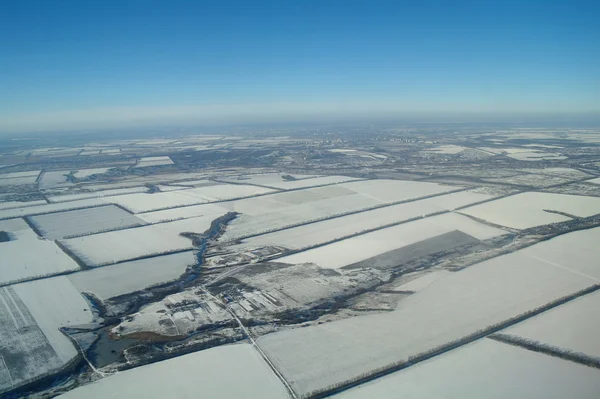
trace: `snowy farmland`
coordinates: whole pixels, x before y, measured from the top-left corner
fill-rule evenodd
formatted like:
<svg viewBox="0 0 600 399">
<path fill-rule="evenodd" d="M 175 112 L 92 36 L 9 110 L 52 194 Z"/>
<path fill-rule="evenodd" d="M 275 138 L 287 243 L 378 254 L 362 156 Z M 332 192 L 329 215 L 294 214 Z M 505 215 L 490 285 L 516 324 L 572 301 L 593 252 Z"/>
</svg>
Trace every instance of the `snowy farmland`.
<svg viewBox="0 0 600 399">
<path fill-rule="evenodd" d="M 458 192 L 407 203 L 399 204 L 314 223 L 262 235 L 244 240 L 240 245 L 231 248 L 235 250 L 272 245 L 279 245 L 292 249 L 299 249 L 341 238 L 367 230 L 435 213 L 448 211 L 460 206 L 493 198 L 487 195 L 468 192 Z M 465 220 L 462 216 L 454 216 L 455 221 Z"/>
<path fill-rule="evenodd" d="M 271 187 L 276 187 L 275 185 L 280 183 L 284 183 L 287 181 L 282 177 L 287 174 L 275 173 L 267 173 L 265 174 L 255 174 L 230 177 L 220 179 L 220 180 L 228 182 L 247 184 L 261 185 Z M 316 175 L 302 175 L 292 174 L 292 178 L 296 180 L 302 180 L 317 177 Z"/>
<path fill-rule="evenodd" d="M 63 240 L 59 241 L 90 267 L 106 265 L 156 255 L 178 252 L 193 249 L 192 240 L 179 234 L 187 232 L 201 234 L 210 228 L 212 222 L 218 216 L 210 215 L 176 221 L 138 227 Z"/>
<path fill-rule="evenodd" d="M 597 398 L 600 387 L 600 372 L 595 369 L 553 357 L 486 339 L 483 339 L 434 358 L 333 396 L 340 399 L 376 398 L 381 399 L 406 398 L 426 399 L 449 398 L 476 398 L 505 399 L 509 398 L 552 399 L 574 398 L 589 399 Z"/>
<path fill-rule="evenodd" d="M 581 297 L 529 319 L 507 329 L 500 331 L 500 333 L 539 343 L 545 345 L 549 345 L 564 350 L 582 353 L 600 359 L 600 344 L 598 340 L 600 333 L 600 325 L 596 315 L 600 314 L 600 292 L 596 291 Z"/>
<path fill-rule="evenodd" d="M 600 214 L 600 198 L 559 194 L 535 192 L 526 192 L 467 208 L 462 210 L 461 212 L 484 220 L 499 225 L 518 229 L 522 229 L 571 220 L 568 216 L 546 211 L 557 211 L 573 215 L 577 217 L 588 217 L 593 215 Z"/>
<path fill-rule="evenodd" d="M 92 313 L 87 303 L 66 277 L 62 276 L 0 288 L 0 347 L 2 354 L 4 371 L 0 367 L 0 395 L 6 390 L 17 387 L 38 378 L 57 372 L 75 358 L 78 353 L 71 341 L 60 332 L 58 328 L 74 325 L 92 323 Z"/>
<path fill-rule="evenodd" d="M 283 374 L 291 383 L 297 393 L 304 394 L 355 378 L 360 375 L 436 348 L 506 320 L 593 285 L 598 280 L 570 271 L 567 264 L 555 265 L 535 259 L 536 245 L 512 253 L 491 259 L 436 280 L 418 292 L 404 299 L 395 311 L 387 313 L 362 316 L 299 329 L 278 332 L 261 337 L 258 342 Z M 571 252 L 578 252 L 581 248 L 577 244 L 567 249 Z M 594 264 L 595 257 L 586 259 L 588 263 Z"/>
<path fill-rule="evenodd" d="M 274 190 L 262 187 L 243 185 L 220 184 L 207 187 L 202 187 L 151 194 L 134 194 L 115 197 L 111 197 L 110 201 L 126 208 L 135 213 L 147 212 L 175 207 L 179 207 L 200 204 L 208 202 L 259 195 L 271 192 Z"/>
<path fill-rule="evenodd" d="M 208 398 L 225 398 L 248 397 L 267 399 L 279 399 L 289 397 L 284 386 L 254 348 L 247 343 L 213 348 L 122 372 L 64 394 L 59 398 L 68 399 L 72 398 L 103 399 L 109 397 L 135 397 L 151 399 L 163 399 L 175 396 L 179 398 L 194 398 L 200 396 Z"/>
<path fill-rule="evenodd" d="M 98 207 L 62 212 L 29 217 L 29 219 L 36 228 L 41 232 L 43 236 L 49 239 L 61 239 L 67 237 L 73 237 L 114 230 L 122 229 L 147 224 L 143 220 L 113 205 Z"/>
<path fill-rule="evenodd" d="M 168 156 L 157 156 L 155 157 L 144 157 L 140 158 L 134 168 L 141 168 L 154 166 L 171 165 L 174 163 Z"/>
<path fill-rule="evenodd" d="M 95 175 L 101 174 L 105 173 L 111 169 L 112 168 L 92 168 L 88 169 L 83 169 L 75 171 L 73 174 L 77 179 L 84 179 L 90 176 Z"/>
<path fill-rule="evenodd" d="M 22 219 L 0 221 L 0 231 L 7 232 L 12 240 L 5 242 L 0 242 L 0 284 L 4 284 L 21 281 L 31 278 L 36 278 L 79 269 L 79 265 L 63 252 L 54 242 L 40 239 Z"/>
<path fill-rule="evenodd" d="M 111 196 L 138 193 L 144 193 L 148 191 L 147 187 L 141 186 L 143 187 L 134 187 L 113 189 L 97 191 L 85 192 L 78 193 L 74 194 L 70 194 L 50 196 L 48 198 L 49 202 L 55 203 L 93 198 L 107 197 Z"/>
<path fill-rule="evenodd" d="M 115 296 L 126 294 L 144 289 L 151 286 L 176 280 L 184 273 L 187 267 L 196 263 L 196 258 L 193 251 L 179 253 L 138 260 L 70 274 L 68 278 L 79 291 L 92 293 L 101 300 L 105 300 Z"/>
<path fill-rule="evenodd" d="M 422 219 L 360 235 L 320 247 L 312 249 L 278 259 L 278 262 L 295 264 L 302 263 L 313 263 L 325 268 L 338 268 L 353 264 L 376 256 L 391 251 L 398 249 L 458 230 L 478 240 L 484 240 L 500 236 L 507 233 L 505 231 L 481 224 L 461 215 L 450 213 Z M 292 240 L 287 245 L 294 245 Z"/>
<path fill-rule="evenodd" d="M 456 190 L 456 187 L 435 184 L 385 180 L 366 182 L 361 181 L 273 194 L 266 196 L 238 201 L 224 202 L 219 205 L 243 214 L 231 223 L 221 241 L 235 240 L 240 238 L 310 221 L 317 221 L 321 219 L 350 212 L 354 212 L 400 201 L 411 200 Z M 476 197 L 486 199 L 485 196 L 467 195 L 462 199 L 455 198 L 448 201 L 456 203 L 472 201 Z M 428 204 L 443 210 L 441 202 Z"/>
</svg>

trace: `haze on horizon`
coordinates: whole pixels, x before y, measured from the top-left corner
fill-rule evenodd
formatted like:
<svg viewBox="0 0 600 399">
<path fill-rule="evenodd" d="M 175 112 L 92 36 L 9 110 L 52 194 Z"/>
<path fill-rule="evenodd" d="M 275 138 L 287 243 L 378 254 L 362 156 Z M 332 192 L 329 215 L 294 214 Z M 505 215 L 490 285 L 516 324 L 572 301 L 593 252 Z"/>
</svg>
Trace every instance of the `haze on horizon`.
<svg viewBox="0 0 600 399">
<path fill-rule="evenodd" d="M 107 1 L 95 3 L 70 1 L 52 3 L 41 1 L 21 1 L 3 5 L 0 14 L 0 34 L 7 39 L 0 43 L 0 133 L 103 128 L 160 124 L 218 124 L 392 118 L 432 119 L 441 118 L 467 119 L 559 115 L 574 119 L 600 116 L 600 27 L 597 23 L 600 7 L 595 1 L 523 1 L 487 2 L 477 1 L 369 2 L 365 1 L 297 2 L 197 2 Z"/>
</svg>

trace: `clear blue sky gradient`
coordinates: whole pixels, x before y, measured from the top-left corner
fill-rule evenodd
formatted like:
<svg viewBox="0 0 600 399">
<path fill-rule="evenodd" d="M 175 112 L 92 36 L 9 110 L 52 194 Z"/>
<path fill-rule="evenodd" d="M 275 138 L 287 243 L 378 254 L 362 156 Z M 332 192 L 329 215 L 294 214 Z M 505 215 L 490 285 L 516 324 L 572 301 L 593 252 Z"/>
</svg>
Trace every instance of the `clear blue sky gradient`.
<svg viewBox="0 0 600 399">
<path fill-rule="evenodd" d="M 510 111 L 600 112 L 600 1 L 450 1 L 256 1 L 59 1 L 13 0 L 0 3 L 0 118 L 107 108 L 196 106 L 200 105 L 298 103 L 304 104 L 393 103 L 412 109 L 475 111 L 483 103 Z"/>
</svg>

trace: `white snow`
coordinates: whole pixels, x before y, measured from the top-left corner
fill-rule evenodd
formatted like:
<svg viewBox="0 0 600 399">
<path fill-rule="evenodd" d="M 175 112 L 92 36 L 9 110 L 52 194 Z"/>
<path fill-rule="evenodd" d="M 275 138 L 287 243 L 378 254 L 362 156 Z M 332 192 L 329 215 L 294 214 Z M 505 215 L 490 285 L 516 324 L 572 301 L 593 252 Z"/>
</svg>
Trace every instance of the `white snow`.
<svg viewBox="0 0 600 399">
<path fill-rule="evenodd" d="M 42 170 L 35 170 L 33 171 L 18 172 L 4 173 L 0 173 L 0 179 L 10 179 L 17 178 L 32 177 L 37 178 L 41 171 Z"/>
<path fill-rule="evenodd" d="M 121 188 L 105 190 L 88 192 L 84 192 L 72 194 L 49 196 L 48 200 L 53 203 L 56 203 L 94 198 L 106 197 L 136 193 L 144 193 L 148 191 L 148 187 L 143 186 L 139 187 Z M 107 201 L 110 202 L 110 198 L 106 198 Z"/>
<path fill-rule="evenodd" d="M 98 207 L 33 216 L 29 217 L 34 226 L 47 238 L 52 239 L 60 239 L 66 237 L 80 236 L 95 233 L 143 225 L 147 223 L 143 220 L 113 205 Z"/>
<path fill-rule="evenodd" d="M 72 185 L 72 183 L 68 182 L 66 176 L 72 171 L 68 170 L 61 171 L 47 171 L 42 172 L 39 182 L 39 189 L 49 189 L 57 187 L 62 187 Z"/>
<path fill-rule="evenodd" d="M 362 212 L 275 232 L 262 235 L 244 240 L 237 248 L 273 245 L 280 245 L 288 248 L 299 249 L 340 238 L 370 229 L 389 224 L 448 210 L 471 203 L 493 198 L 491 196 L 469 192 L 457 192 L 417 201 Z M 466 223 L 475 226 L 460 215 L 453 215 L 439 220 L 445 220 L 452 217 L 454 224 Z M 481 226 L 483 230 L 490 231 L 486 226 Z"/>
<path fill-rule="evenodd" d="M 600 358 L 600 343 L 597 339 L 600 335 L 600 323 L 597 316 L 600 312 L 600 292 L 596 291 L 538 315 L 505 330 L 500 333 L 511 335 L 549 345 L 562 349 L 582 353 Z"/>
<path fill-rule="evenodd" d="M 497 224 L 518 229 L 523 229 L 548 224 L 570 220 L 567 216 L 548 212 L 544 210 L 551 210 L 563 212 L 580 217 L 588 217 L 600 213 L 600 198 L 561 194 L 534 192 L 526 192 L 467 208 L 460 212 Z"/>
<path fill-rule="evenodd" d="M 91 168 L 89 169 L 85 169 L 77 170 L 74 174 L 75 178 L 82 179 L 91 176 L 91 175 L 100 174 L 106 173 L 107 171 L 111 169 L 112 168 Z M 95 151 L 96 154 L 99 151 Z"/>
<path fill-rule="evenodd" d="M 82 200 L 65 202 L 66 203 L 46 204 L 30 206 L 30 205 L 17 208 L 6 209 L 0 211 L 0 219 L 16 218 L 24 216 L 34 215 L 69 210 L 79 209 L 111 203 L 100 198 L 91 198 Z"/>
<path fill-rule="evenodd" d="M 303 394 L 341 382 L 350 380 L 362 374 L 394 363 L 445 344 L 544 305 L 552 301 L 593 285 L 597 281 L 563 267 L 556 266 L 535 259 L 536 245 L 513 253 L 494 258 L 436 280 L 420 291 L 402 300 L 393 312 L 355 317 L 308 327 L 278 332 L 261 337 L 258 343 L 297 391 Z M 587 263 L 597 264 L 596 257 L 589 257 Z M 575 252 L 580 248 L 576 245 L 568 250 Z"/>
<path fill-rule="evenodd" d="M 213 201 L 237 198 L 250 196 L 272 192 L 273 190 L 261 187 L 244 185 L 219 184 L 206 187 L 201 187 L 184 190 L 166 192 L 162 192 L 151 194 L 135 194 L 113 197 L 109 200 L 130 210 L 134 213 L 139 213 L 176 207 L 199 204 Z"/>
<path fill-rule="evenodd" d="M 207 398 L 244 398 L 279 399 L 289 397 L 284 386 L 254 348 L 248 344 L 237 344 L 209 349 L 124 371 L 61 395 L 60 398 L 68 399 L 72 398 L 103 399 L 112 397 L 158 399 L 171 398 L 184 399 Z"/>
<path fill-rule="evenodd" d="M 442 146 L 441 146 L 430 149 L 425 150 L 425 152 L 444 154 L 451 154 L 451 155 L 459 153 L 463 151 L 464 151 L 464 147 L 453 145 L 444 145 Z"/>
<path fill-rule="evenodd" d="M 381 399 L 403 398 L 426 399 L 451 398 L 478 398 L 501 399 L 526 398 L 531 399 L 597 398 L 600 391 L 600 374 L 598 370 L 574 363 L 487 339 L 483 339 L 426 361 L 333 396 L 340 399 L 376 398 Z"/>
<path fill-rule="evenodd" d="M 19 208 L 38 205 L 42 205 L 47 203 L 46 201 L 42 200 L 35 200 L 33 201 L 26 201 L 28 202 L 20 201 L 14 201 L 0 202 L 0 210 Z"/>
<path fill-rule="evenodd" d="M 185 272 L 187 266 L 195 264 L 196 260 L 193 251 L 161 256 L 118 264 L 75 273 L 68 276 L 69 279 L 80 292 L 92 292 L 96 297 L 102 300 L 140 290 L 155 285 L 175 280 Z"/>
<path fill-rule="evenodd" d="M 179 234 L 184 232 L 203 233 L 209 229 L 212 222 L 217 216 L 213 215 L 199 217 L 127 229 L 63 240 L 61 242 L 85 262 L 88 266 L 97 266 L 106 265 L 151 255 L 165 254 L 185 250 L 193 249 L 192 241 Z"/>
<path fill-rule="evenodd" d="M 394 291 L 412 291 L 416 292 L 420 291 L 428 286 L 435 281 L 446 276 L 450 274 L 450 272 L 443 270 L 439 270 L 427 273 L 426 273 L 410 281 L 393 288 Z"/>
<path fill-rule="evenodd" d="M 6 283 L 22 281 L 29 278 L 44 276 L 71 270 L 78 270 L 79 266 L 53 242 L 39 238 L 22 219 L 0 221 L 0 231 L 8 232 L 15 240 L 0 243 L 0 283 Z"/>
<path fill-rule="evenodd" d="M 77 290 L 65 276 L 59 276 L 40 280 L 18 284 L 13 286 L 16 292 L 28 308 L 40 328 L 62 361 L 66 363 L 76 356 L 77 352 L 70 340 L 59 331 L 60 327 L 92 323 L 93 315 L 87 302 Z"/>
<path fill-rule="evenodd" d="M 144 157 L 140 158 L 134 168 L 140 168 L 145 167 L 165 165 L 169 165 L 173 164 L 173 161 L 167 156 L 157 156 L 155 157 Z"/>
<path fill-rule="evenodd" d="M 305 263 L 314 263 L 325 268 L 338 268 L 364 260 L 392 250 L 404 247 L 426 239 L 435 237 L 455 230 L 459 230 L 478 239 L 486 239 L 496 237 L 505 234 L 505 231 L 481 224 L 461 215 L 450 213 L 417 220 L 350 238 L 320 247 L 287 256 L 276 260 L 279 262 L 292 264 Z"/>
<path fill-rule="evenodd" d="M 201 216 L 212 215 L 219 215 L 217 217 L 229 211 L 219 204 L 202 204 L 200 205 L 189 206 L 163 210 L 137 214 L 136 216 L 148 222 L 152 223 L 177 220 Z"/>
</svg>

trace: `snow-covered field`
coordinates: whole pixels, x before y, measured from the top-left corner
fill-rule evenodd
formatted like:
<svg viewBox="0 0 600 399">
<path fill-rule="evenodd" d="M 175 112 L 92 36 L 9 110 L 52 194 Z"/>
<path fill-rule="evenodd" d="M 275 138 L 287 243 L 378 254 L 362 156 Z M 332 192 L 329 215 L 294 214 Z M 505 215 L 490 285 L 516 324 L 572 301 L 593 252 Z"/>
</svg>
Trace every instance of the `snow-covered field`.
<svg viewBox="0 0 600 399">
<path fill-rule="evenodd" d="M 530 151 L 521 151 L 508 154 L 509 157 L 519 160 L 526 161 L 555 160 L 560 160 L 567 159 L 567 157 L 557 153 L 545 152 L 537 150 L 532 150 Z"/>
<path fill-rule="evenodd" d="M 72 274 L 67 277 L 80 292 L 90 292 L 102 300 L 140 290 L 155 285 L 175 280 L 185 271 L 187 266 L 195 264 L 196 260 L 193 251 L 161 256 L 118 264 Z"/>
<path fill-rule="evenodd" d="M 600 335 L 600 324 L 597 317 L 600 313 L 600 292 L 596 291 L 538 315 L 500 332 L 506 334 L 552 346 L 565 350 L 583 353 L 590 356 L 594 356 L 600 359 L 600 343 L 598 339 Z"/>
<path fill-rule="evenodd" d="M 324 218 L 351 212 L 367 209 L 388 203 L 419 198 L 421 197 L 455 190 L 457 187 L 426 183 L 419 183 L 403 181 L 379 180 L 346 183 L 274 194 L 258 198 L 252 198 L 240 201 L 223 202 L 219 205 L 240 213 L 242 215 L 231 223 L 221 241 L 233 240 L 250 235 L 267 232 L 276 229 L 310 221 L 317 221 Z M 458 197 L 449 199 L 450 204 L 468 203 L 476 198 L 486 198 L 467 192 L 462 199 Z M 430 202 L 432 206 L 444 207 L 441 202 Z"/>
<path fill-rule="evenodd" d="M 90 207 L 107 204 L 108 202 L 100 198 L 91 198 L 82 200 L 65 202 L 66 203 L 46 204 L 38 205 L 7 209 L 0 211 L 0 219 L 16 218 L 26 216 L 50 213 L 68 210 L 80 209 Z"/>
<path fill-rule="evenodd" d="M 31 184 L 35 184 L 40 171 L 34 171 L 32 172 L 19 172 L 3 174 L 0 174 L 0 186 L 23 185 Z"/>
<path fill-rule="evenodd" d="M 487 339 L 483 339 L 431 359 L 333 396 L 340 399 L 376 398 L 381 399 L 404 398 L 427 399 L 450 398 L 479 398 L 500 399 L 517 398 L 540 399 L 558 399 L 569 398 L 592 399 L 597 398 L 600 391 L 600 374 L 598 370 L 564 360 Z"/>
<path fill-rule="evenodd" d="M 29 278 L 44 276 L 67 271 L 78 270 L 79 266 L 52 241 L 40 239 L 22 219 L 15 219 L 11 220 L 0 221 L 0 231 L 8 232 L 11 237 L 11 241 L 0 243 L 0 283 L 4 284 L 23 280 Z"/>
<path fill-rule="evenodd" d="M 273 185 L 280 183 L 284 183 L 287 181 L 281 177 L 287 174 L 284 173 L 267 173 L 263 174 L 256 174 L 244 175 L 232 177 L 226 177 L 219 180 L 232 182 L 237 183 L 243 183 L 261 185 L 276 187 Z M 313 175 L 300 175 L 294 174 L 290 175 L 297 180 L 301 180 L 318 176 Z"/>
<path fill-rule="evenodd" d="M 48 200 L 53 203 L 57 203 L 62 202 L 94 198 L 107 197 L 112 196 L 129 194 L 136 193 L 144 193 L 148 191 L 148 188 L 144 186 L 140 187 L 134 187 L 113 189 L 72 194 L 59 195 L 53 196 L 48 197 Z"/>
<path fill-rule="evenodd" d="M 69 339 L 59 331 L 60 327 L 92 323 L 92 312 L 87 303 L 66 277 L 61 276 L 0 288 L 0 397 L 4 391 L 27 383 L 34 379 L 58 372 L 77 355 L 77 351 Z"/>
<path fill-rule="evenodd" d="M 158 156 L 154 157 L 144 157 L 140 158 L 134 168 L 138 168 L 154 166 L 167 165 L 172 165 L 173 161 L 167 156 Z"/>
<path fill-rule="evenodd" d="M 37 178 L 41 171 L 42 170 L 35 170 L 33 171 L 18 172 L 4 173 L 0 173 L 0 179 L 10 179 L 17 178 L 32 177 Z"/>
<path fill-rule="evenodd" d="M 109 200 L 130 210 L 134 213 L 150 212 L 151 211 L 176 207 L 200 204 L 213 201 L 230 199 L 268 193 L 274 191 L 270 189 L 256 186 L 240 185 L 221 184 L 205 187 L 201 187 L 184 190 L 166 192 L 150 194 L 135 194 L 113 197 Z"/>
<path fill-rule="evenodd" d="M 37 229 L 48 239 L 61 239 L 67 237 L 72 237 L 136 226 L 140 226 L 146 224 L 146 222 L 114 205 L 108 205 L 106 206 L 54 213 L 43 215 L 31 216 L 30 220 Z"/>
<path fill-rule="evenodd" d="M 38 205 L 42 205 L 47 203 L 46 201 L 42 200 L 36 200 L 32 201 L 28 201 L 26 202 L 20 201 L 14 201 L 0 202 L 0 210 L 11 209 L 31 206 Z"/>
<path fill-rule="evenodd" d="M 303 263 L 314 263 L 325 268 L 338 268 L 348 265 L 424 240 L 457 230 L 481 240 L 497 237 L 506 233 L 505 231 L 481 224 L 467 217 L 453 213 L 449 213 L 418 220 L 364 234 L 278 259 L 278 262 L 294 264 Z M 294 238 L 285 244 L 294 245 Z"/>
<path fill-rule="evenodd" d="M 441 146 L 430 149 L 423 151 L 426 152 L 444 154 L 456 154 L 461 152 L 464 151 L 464 147 L 453 145 L 443 145 L 445 146 Z"/>
<path fill-rule="evenodd" d="M 435 281 L 446 276 L 451 274 L 449 271 L 442 270 L 435 271 L 423 274 L 420 276 L 393 288 L 394 291 L 410 291 L 417 292 L 422 290 L 428 286 Z"/>
<path fill-rule="evenodd" d="M 470 192 L 457 192 L 426 199 L 372 210 L 310 224 L 250 238 L 234 248 L 241 250 L 245 248 L 272 245 L 279 245 L 293 249 L 298 249 L 333 240 L 381 226 L 447 210 L 492 198 L 492 196 Z M 463 216 L 455 217 L 455 221 L 463 220 Z"/>
<path fill-rule="evenodd" d="M 152 255 L 164 254 L 186 250 L 193 249 L 192 241 L 179 234 L 184 232 L 203 233 L 209 229 L 212 222 L 218 215 L 208 215 L 194 218 L 127 229 L 63 240 L 59 241 L 63 244 L 80 258 L 89 266 L 101 266 Z"/>
<path fill-rule="evenodd" d="M 75 178 L 82 179 L 90 176 L 93 175 L 106 173 L 107 171 L 111 169 L 112 168 L 92 168 L 88 169 L 84 169 L 78 170 L 74 173 Z"/>
<path fill-rule="evenodd" d="M 61 171 L 47 171 L 42 172 L 39 182 L 39 189 L 49 189 L 57 187 L 61 187 L 65 186 L 72 185 L 72 183 L 68 182 L 66 177 L 70 172 L 70 170 L 63 170 Z"/>
<path fill-rule="evenodd" d="M 157 399 L 172 398 L 243 398 L 280 399 L 289 397 L 284 386 L 254 348 L 248 344 L 236 344 L 209 349 L 124 371 L 61 395 L 60 398 L 67 399 L 73 398 L 102 399 L 113 397 Z"/>
<path fill-rule="evenodd" d="M 44 333 L 59 356 L 65 363 L 76 355 L 76 351 L 71 342 L 59 331 L 59 327 L 73 326 L 91 323 L 93 319 L 93 315 L 87 302 L 66 276 L 60 276 L 19 284 L 12 286 L 23 301 L 33 316 L 37 324 Z"/>
<path fill-rule="evenodd" d="M 269 186 L 285 190 L 302 188 L 309 187 L 346 182 L 356 180 L 356 178 L 354 178 L 343 176 L 324 176 L 322 177 L 318 177 L 307 179 L 288 181 L 283 180 L 269 184 Z"/>
<path fill-rule="evenodd" d="M 579 217 L 588 217 L 600 213 L 600 198 L 561 194 L 534 192 L 526 192 L 471 207 L 461 210 L 461 212 L 487 221 L 499 225 L 521 229 L 570 220 L 570 218 L 559 214 L 544 211 L 549 210 L 564 212 Z"/>
<path fill-rule="evenodd" d="M 277 367 L 292 384 L 298 393 L 306 393 L 348 380 L 378 368 L 383 367 L 456 340 L 593 285 L 598 281 L 567 269 L 567 265 L 554 265 L 535 259 L 536 245 L 513 253 L 494 258 L 436 280 L 418 292 L 404 299 L 392 313 L 366 315 L 303 328 L 278 332 L 261 337 L 258 342 Z M 591 264 L 597 264 L 596 256 L 590 256 L 586 261 Z M 575 253 L 580 249 L 577 244 L 567 249 Z"/>
<path fill-rule="evenodd" d="M 214 217 L 217 217 L 230 211 L 219 204 L 203 204 L 199 205 L 196 205 L 158 211 L 137 214 L 136 216 L 148 222 L 153 223 L 176 220 L 209 215 L 218 215 Z"/>
</svg>

